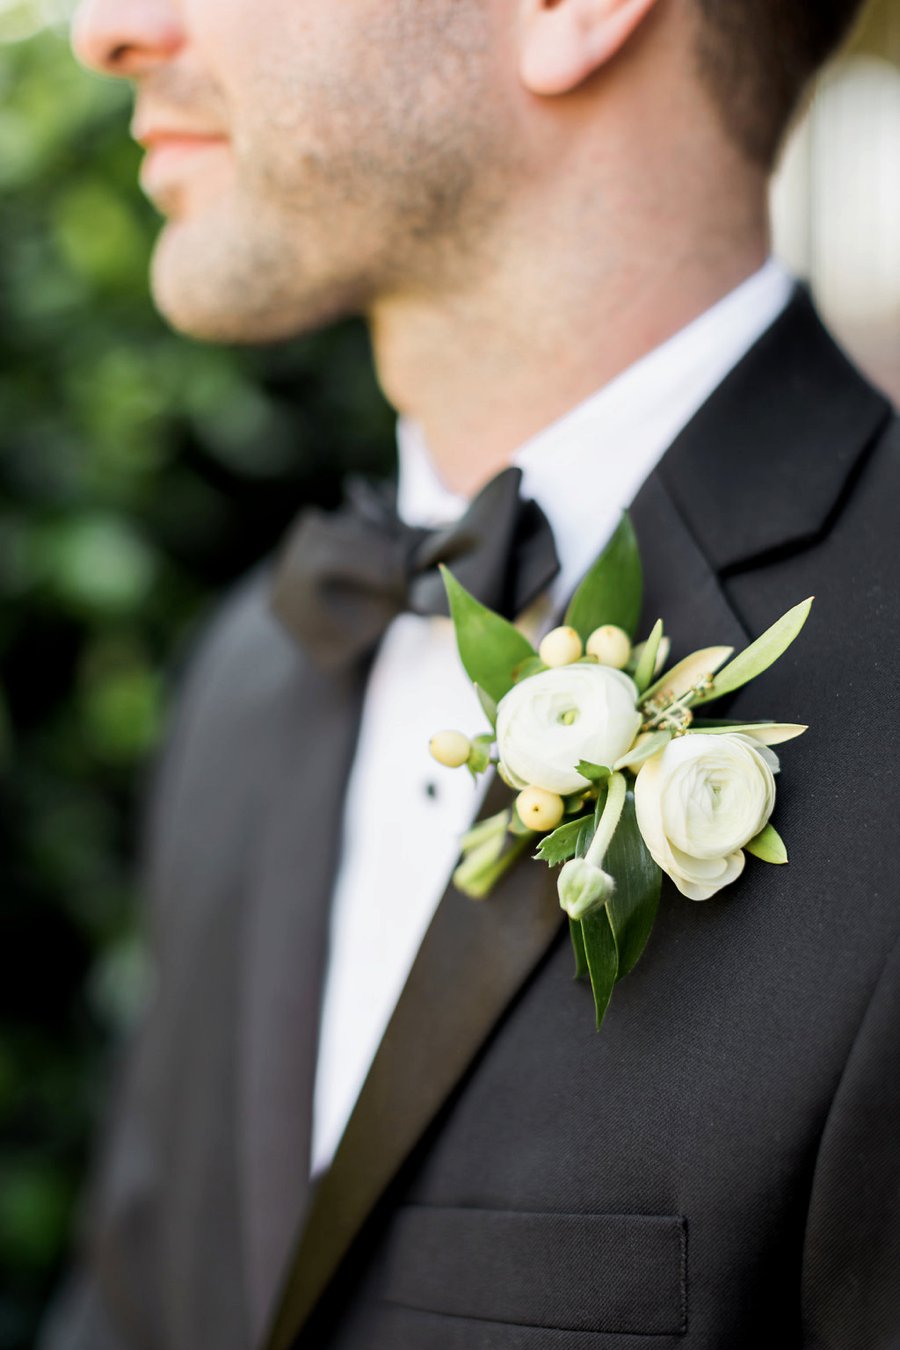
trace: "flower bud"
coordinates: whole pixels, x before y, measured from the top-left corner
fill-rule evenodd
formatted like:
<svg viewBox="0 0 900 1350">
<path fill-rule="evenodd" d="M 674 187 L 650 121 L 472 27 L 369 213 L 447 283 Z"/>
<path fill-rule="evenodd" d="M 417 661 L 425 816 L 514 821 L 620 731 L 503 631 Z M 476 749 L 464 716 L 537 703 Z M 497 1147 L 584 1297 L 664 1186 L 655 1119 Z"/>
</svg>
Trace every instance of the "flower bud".
<svg viewBox="0 0 900 1350">
<path fill-rule="evenodd" d="M 564 803 L 560 795 L 532 786 L 522 791 L 517 798 L 516 807 L 519 818 L 526 827 L 537 832 L 547 832 L 556 828 L 562 820 L 564 813 Z"/>
<path fill-rule="evenodd" d="M 583 654 L 583 645 L 581 637 L 573 627 L 563 626 L 551 630 L 543 639 L 539 648 L 539 656 L 544 665 L 553 668 L 569 665 L 579 660 Z"/>
<path fill-rule="evenodd" d="M 630 658 L 632 650 L 630 639 L 625 631 L 614 625 L 604 625 L 595 630 L 588 638 L 586 650 L 588 654 L 595 657 L 601 664 L 620 670 L 624 669 Z"/>
<path fill-rule="evenodd" d="M 558 891 L 561 908 L 574 920 L 581 920 L 594 909 L 605 903 L 613 894 L 615 884 L 613 878 L 601 868 L 583 858 L 575 858 L 566 863 L 561 870 L 558 882 Z"/>
<path fill-rule="evenodd" d="M 469 738 L 457 731 L 447 730 L 435 734 L 431 739 L 429 747 L 432 757 L 439 763 L 446 767 L 457 768 L 467 764 L 472 748 Z"/>
</svg>

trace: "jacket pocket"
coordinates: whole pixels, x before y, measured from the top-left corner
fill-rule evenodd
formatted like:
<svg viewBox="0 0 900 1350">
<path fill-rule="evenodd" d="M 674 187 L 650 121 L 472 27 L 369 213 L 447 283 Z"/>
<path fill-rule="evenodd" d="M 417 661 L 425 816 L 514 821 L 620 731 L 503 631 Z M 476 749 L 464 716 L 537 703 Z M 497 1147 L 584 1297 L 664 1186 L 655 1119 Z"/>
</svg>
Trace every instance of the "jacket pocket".
<svg viewBox="0 0 900 1350">
<path fill-rule="evenodd" d="M 404 1206 L 397 1212 L 387 1236 L 378 1282 L 382 1301 L 422 1312 L 547 1329 L 644 1335 L 685 1333 L 687 1325 L 687 1261 L 685 1220 L 678 1216 L 559 1214 L 427 1206 Z"/>
</svg>

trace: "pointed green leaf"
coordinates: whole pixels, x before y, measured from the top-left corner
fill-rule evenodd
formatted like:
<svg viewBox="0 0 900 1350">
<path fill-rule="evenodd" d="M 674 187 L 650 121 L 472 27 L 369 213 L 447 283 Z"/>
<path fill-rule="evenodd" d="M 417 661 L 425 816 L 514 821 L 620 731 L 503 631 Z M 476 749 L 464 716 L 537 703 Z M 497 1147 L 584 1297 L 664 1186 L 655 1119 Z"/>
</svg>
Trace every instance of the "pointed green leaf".
<svg viewBox="0 0 900 1350">
<path fill-rule="evenodd" d="M 611 773 L 611 769 L 607 767 L 598 765 L 588 761 L 580 760 L 576 767 L 576 772 L 593 784 L 598 785 L 605 782 L 609 777 Z"/>
<path fill-rule="evenodd" d="M 486 716 L 492 728 L 496 731 L 497 713 L 497 702 L 476 682 L 474 686 L 480 705 Z"/>
<path fill-rule="evenodd" d="M 509 807 L 497 813 L 478 821 L 461 837 L 461 850 L 464 855 L 479 847 L 489 840 L 497 840 L 497 853 L 502 848 L 503 840 L 510 824 L 513 813 Z"/>
<path fill-rule="evenodd" d="M 583 856 L 594 834 L 594 816 L 590 815 L 566 823 L 541 839 L 535 858 L 545 862 L 552 866 L 557 866 L 576 856 Z"/>
<path fill-rule="evenodd" d="M 475 847 L 467 850 L 454 872 L 453 881 L 458 889 L 472 898 L 481 898 L 487 893 L 484 887 L 486 879 L 492 875 L 492 869 L 502 854 L 505 841 L 502 836 L 498 840 L 488 839 Z"/>
<path fill-rule="evenodd" d="M 662 730 L 654 733 L 634 747 L 613 766 L 616 771 L 626 768 L 634 769 L 664 749 L 674 735 L 671 731 Z"/>
<path fill-rule="evenodd" d="M 512 683 L 517 684 L 523 680 L 548 669 L 544 662 L 532 651 L 528 658 L 516 665 L 512 672 Z"/>
<path fill-rule="evenodd" d="M 669 637 L 663 634 L 657 651 L 654 670 L 652 673 L 654 678 L 658 677 L 665 668 L 668 661 L 672 645 Z M 625 668 L 625 673 L 634 677 L 646 650 L 647 641 L 638 643 L 633 647 L 631 656 Z"/>
<path fill-rule="evenodd" d="M 457 889 L 472 899 L 479 900 L 485 899 L 499 880 L 518 859 L 533 839 L 533 834 L 524 837 L 512 838 L 508 848 L 498 858 L 490 842 L 481 846 L 466 855 L 453 874 L 453 882 Z"/>
<path fill-rule="evenodd" d="M 491 751 L 494 741 L 494 735 L 489 733 L 477 736 L 472 739 L 470 752 L 467 763 L 468 770 L 476 782 L 479 775 L 485 772 L 491 764 Z"/>
<path fill-rule="evenodd" d="M 768 746 L 775 746 L 797 738 L 805 733 L 810 728 L 804 724 L 789 724 L 773 723 L 768 726 L 755 729 L 747 726 L 746 733 Z"/>
<path fill-rule="evenodd" d="M 580 814 L 590 803 L 593 810 L 593 797 L 589 795 L 591 788 L 585 788 L 563 798 L 565 817 L 570 818 Z"/>
<path fill-rule="evenodd" d="M 444 580 L 456 633 L 457 643 L 462 664 L 473 683 L 481 687 L 496 703 L 512 688 L 514 668 L 536 655 L 530 643 L 513 625 L 478 602 L 453 576 L 447 568 L 442 566 L 441 571 Z"/>
<path fill-rule="evenodd" d="M 625 514 L 610 542 L 586 574 L 575 593 L 565 615 L 565 623 L 575 628 L 585 641 L 596 628 L 609 624 L 617 625 L 633 637 L 640 619 L 643 589 L 642 570 L 636 537 L 629 516 Z"/>
<path fill-rule="evenodd" d="M 588 974 L 587 958 L 585 953 L 581 922 L 569 918 L 569 925 L 570 934 L 575 962 L 575 970 L 574 979 L 579 979 Z"/>
<path fill-rule="evenodd" d="M 746 851 L 765 862 L 778 865 L 782 865 L 788 863 L 788 856 L 786 846 L 777 831 L 769 824 L 749 843 L 745 846 Z"/>
<path fill-rule="evenodd" d="M 594 1000 L 597 1031 L 601 1027 L 618 974 L 618 955 L 615 936 L 605 907 L 601 907 L 581 920 L 582 937 Z"/>
<path fill-rule="evenodd" d="M 640 694 L 651 685 L 656 667 L 657 657 L 663 636 L 663 622 L 660 618 L 654 626 L 649 637 L 645 643 L 634 676 L 634 681 Z"/>
<path fill-rule="evenodd" d="M 715 734 L 733 733 L 751 736 L 764 745 L 771 746 L 785 743 L 802 735 L 808 730 L 808 726 L 803 724 L 785 724 L 765 721 L 751 722 L 705 719 L 695 719 L 691 724 L 690 733 Z"/>
<path fill-rule="evenodd" d="M 812 596 L 787 612 L 760 637 L 722 669 L 714 679 L 711 689 L 697 699 L 698 705 L 712 700 L 734 691 L 762 673 L 778 660 L 798 636 L 808 617 L 813 601 Z"/>
<path fill-rule="evenodd" d="M 637 823 L 633 792 L 629 792 L 620 822 L 606 856 L 604 868 L 614 879 L 616 887 L 607 907 L 619 954 L 617 978 L 622 978 L 633 969 L 643 952 L 655 921 L 661 892 L 662 872 L 647 850 Z"/>
<path fill-rule="evenodd" d="M 699 681 L 712 677 L 719 668 L 733 653 L 734 648 L 722 646 L 702 649 L 691 654 L 678 663 L 669 671 L 663 674 L 655 683 L 646 690 L 641 699 L 642 704 L 659 699 L 664 702 L 668 703 L 680 697 L 696 686 Z"/>
</svg>

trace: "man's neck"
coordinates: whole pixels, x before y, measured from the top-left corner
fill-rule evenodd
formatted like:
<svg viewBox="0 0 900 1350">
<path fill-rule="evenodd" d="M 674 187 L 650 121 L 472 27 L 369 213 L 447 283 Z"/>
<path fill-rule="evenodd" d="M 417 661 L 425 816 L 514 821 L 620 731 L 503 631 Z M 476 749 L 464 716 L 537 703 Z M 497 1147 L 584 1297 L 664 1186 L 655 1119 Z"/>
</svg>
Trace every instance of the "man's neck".
<svg viewBox="0 0 900 1350">
<path fill-rule="evenodd" d="M 381 382 L 394 406 L 422 426 L 436 471 L 449 489 L 468 497 L 511 460 L 518 447 L 692 321 L 760 267 L 768 251 L 764 221 L 737 242 L 711 241 L 705 252 L 693 239 L 628 260 L 623 254 L 612 266 L 588 255 L 580 272 L 566 266 L 554 277 L 550 254 L 532 259 L 526 266 L 502 268 L 487 280 L 482 275 L 470 293 L 438 302 L 409 298 L 386 305 L 371 316 L 373 343 Z M 514 274 L 534 280 L 531 286 L 519 283 Z"/>
</svg>

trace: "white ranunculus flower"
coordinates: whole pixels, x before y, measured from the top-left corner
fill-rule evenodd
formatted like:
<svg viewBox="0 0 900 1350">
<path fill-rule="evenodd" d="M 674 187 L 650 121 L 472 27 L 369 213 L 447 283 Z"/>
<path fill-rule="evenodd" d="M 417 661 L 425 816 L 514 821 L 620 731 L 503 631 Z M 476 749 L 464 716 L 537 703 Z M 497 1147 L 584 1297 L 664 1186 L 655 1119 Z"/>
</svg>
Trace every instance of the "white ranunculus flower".
<svg viewBox="0 0 900 1350">
<path fill-rule="evenodd" d="M 743 870 L 745 859 L 742 849 L 767 825 L 775 803 L 775 775 L 780 767 L 775 753 L 746 734 L 692 734 L 674 739 L 658 754 L 641 766 L 635 785 L 635 804 L 639 828 L 652 857 L 687 898 L 704 901 L 737 878 Z"/>
<path fill-rule="evenodd" d="M 620 671 L 591 663 L 578 663 L 541 672 L 514 686 L 499 703 L 496 732 L 501 763 L 508 780 L 519 786 L 534 786 L 565 796 L 589 785 L 586 780 L 574 769 L 580 760 L 611 767 L 631 746 L 640 729 L 641 717 L 636 707 L 638 695 L 634 682 Z"/>
</svg>

